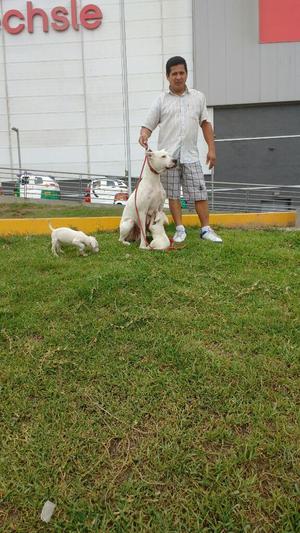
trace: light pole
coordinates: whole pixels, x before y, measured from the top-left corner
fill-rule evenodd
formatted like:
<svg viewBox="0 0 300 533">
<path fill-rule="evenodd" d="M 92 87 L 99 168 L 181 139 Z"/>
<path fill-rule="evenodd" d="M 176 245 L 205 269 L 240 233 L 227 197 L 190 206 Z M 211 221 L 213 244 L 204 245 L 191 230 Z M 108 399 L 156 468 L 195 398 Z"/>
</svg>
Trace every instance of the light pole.
<svg viewBox="0 0 300 533">
<path fill-rule="evenodd" d="M 18 154 L 19 170 L 20 175 L 21 173 L 22 168 L 21 161 L 21 157 L 20 142 L 19 129 L 15 127 L 10 128 L 17 133 L 17 142 Z"/>
<path fill-rule="evenodd" d="M 121 32 L 122 54 L 121 58 L 122 62 L 122 83 L 123 105 L 123 112 L 125 127 L 125 136 L 126 156 L 127 168 L 125 172 L 127 171 L 128 183 L 128 191 L 131 195 L 132 190 L 131 154 L 130 131 L 129 105 L 128 72 L 126 52 L 126 34 L 125 13 L 125 9 L 124 0 L 119 0 L 120 11 L 121 15 Z"/>
</svg>

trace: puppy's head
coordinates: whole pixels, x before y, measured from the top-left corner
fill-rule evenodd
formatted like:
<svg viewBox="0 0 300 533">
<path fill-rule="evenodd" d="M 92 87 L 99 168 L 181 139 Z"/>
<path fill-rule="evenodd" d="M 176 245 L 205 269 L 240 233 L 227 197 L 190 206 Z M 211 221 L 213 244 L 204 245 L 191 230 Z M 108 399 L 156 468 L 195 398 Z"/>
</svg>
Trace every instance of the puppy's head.
<svg viewBox="0 0 300 533">
<path fill-rule="evenodd" d="M 99 245 L 95 237 L 91 236 L 90 238 L 89 236 L 89 243 L 90 247 L 94 253 L 100 252 L 99 251 Z"/>
<path fill-rule="evenodd" d="M 164 225 L 169 223 L 168 217 L 166 215 L 163 211 L 158 211 L 156 214 L 154 221 L 154 224 L 157 224 Z"/>
<path fill-rule="evenodd" d="M 163 211 L 158 211 L 155 216 L 151 221 L 149 227 L 149 228 L 152 232 L 157 233 L 161 232 L 164 225 L 169 223 L 168 219 L 166 215 Z"/>
</svg>

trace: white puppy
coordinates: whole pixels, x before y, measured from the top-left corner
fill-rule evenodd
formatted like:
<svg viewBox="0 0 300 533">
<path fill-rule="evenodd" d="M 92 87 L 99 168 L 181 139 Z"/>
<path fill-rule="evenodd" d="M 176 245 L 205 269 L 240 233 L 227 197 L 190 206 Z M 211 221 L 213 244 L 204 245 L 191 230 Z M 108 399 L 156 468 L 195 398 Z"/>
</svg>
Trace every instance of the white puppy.
<svg viewBox="0 0 300 533">
<path fill-rule="evenodd" d="M 137 188 L 130 196 L 124 209 L 120 224 L 120 236 L 119 241 L 125 244 L 131 244 L 128 242 L 137 236 L 140 237 L 140 248 L 147 249 L 146 235 L 147 225 L 153 215 L 162 210 L 166 195 L 160 180 L 160 174 L 166 170 L 174 167 L 176 163 L 164 149 L 159 151 L 149 151 L 145 154 L 147 159 L 144 168 L 141 181 L 139 183 Z"/>
<path fill-rule="evenodd" d="M 149 248 L 156 250 L 164 250 L 170 247 L 170 241 L 166 233 L 164 228 L 164 224 L 168 224 L 168 219 L 166 215 L 163 211 L 159 211 L 155 216 L 153 216 L 150 222 L 149 229 L 151 233 L 153 238 L 150 244 Z"/>
<path fill-rule="evenodd" d="M 99 245 L 95 237 L 91 236 L 87 236 L 83 231 L 77 231 L 67 227 L 53 228 L 49 222 L 49 227 L 52 232 L 51 234 L 52 248 L 52 252 L 56 257 L 61 250 L 61 245 L 73 245 L 79 249 L 79 254 L 86 257 L 85 249 L 90 248 L 96 254 L 99 250 Z"/>
</svg>

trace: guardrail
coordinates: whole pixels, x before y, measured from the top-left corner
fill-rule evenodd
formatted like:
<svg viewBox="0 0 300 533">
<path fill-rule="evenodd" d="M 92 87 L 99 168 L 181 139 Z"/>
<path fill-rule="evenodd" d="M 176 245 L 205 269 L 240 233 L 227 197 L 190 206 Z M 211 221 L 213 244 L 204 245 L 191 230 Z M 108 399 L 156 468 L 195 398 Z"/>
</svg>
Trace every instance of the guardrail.
<svg viewBox="0 0 300 533">
<path fill-rule="evenodd" d="M 296 210 L 300 208 L 300 185 L 279 185 L 244 183 L 215 181 L 213 176 L 206 176 L 209 202 L 211 212 L 267 212 Z M 125 203 L 125 196 L 116 203 L 116 194 L 125 192 L 124 188 L 112 187 L 111 183 L 120 180 L 127 185 L 127 181 L 124 176 L 92 174 L 26 169 L 26 173 L 35 176 L 46 176 L 54 178 L 59 187 L 59 194 L 52 196 L 56 200 L 106 204 Z M 45 193 L 41 197 L 41 188 L 30 188 L 28 184 L 23 191 L 18 193 L 17 187 L 19 170 L 6 167 L 0 167 L 0 181 L 3 196 L 21 196 L 26 200 L 43 198 L 51 200 L 51 186 L 45 187 Z M 91 194 L 93 180 L 107 180 L 107 186 L 99 190 L 94 187 L 95 194 Z M 190 212 L 194 211 L 194 206 L 188 203 L 187 207 Z M 133 178 L 132 182 L 133 188 L 138 178 Z M 12 174 L 15 178 L 11 178 Z"/>
<path fill-rule="evenodd" d="M 269 185 L 215 181 L 207 184 L 209 203 L 212 212 L 236 212 L 240 211 L 249 212 L 263 212 L 286 211 L 295 210 L 300 208 L 300 186 L 296 185 Z"/>
</svg>

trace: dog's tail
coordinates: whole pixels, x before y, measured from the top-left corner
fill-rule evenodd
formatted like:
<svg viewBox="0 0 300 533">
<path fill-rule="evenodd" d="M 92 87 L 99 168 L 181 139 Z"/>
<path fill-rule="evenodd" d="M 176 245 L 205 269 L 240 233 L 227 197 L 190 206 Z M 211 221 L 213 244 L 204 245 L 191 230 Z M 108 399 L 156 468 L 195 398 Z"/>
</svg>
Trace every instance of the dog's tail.
<svg viewBox="0 0 300 533">
<path fill-rule="evenodd" d="M 54 229 L 49 221 L 48 222 L 48 226 L 51 231 L 54 231 L 55 227 Z"/>
</svg>

